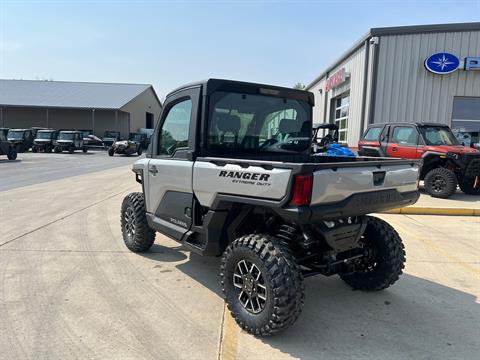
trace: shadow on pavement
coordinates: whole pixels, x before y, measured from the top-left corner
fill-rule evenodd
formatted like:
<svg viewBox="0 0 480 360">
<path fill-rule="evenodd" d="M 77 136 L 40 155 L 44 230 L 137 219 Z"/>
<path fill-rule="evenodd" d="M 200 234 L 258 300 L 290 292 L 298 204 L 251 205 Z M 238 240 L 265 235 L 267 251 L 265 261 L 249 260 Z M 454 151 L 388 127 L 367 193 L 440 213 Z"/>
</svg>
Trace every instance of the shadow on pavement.
<svg viewBox="0 0 480 360">
<path fill-rule="evenodd" d="M 167 247 L 156 244 L 153 244 L 149 251 L 142 253 L 138 253 L 138 255 L 155 261 L 166 262 L 175 262 L 182 261 L 187 259 L 187 255 L 180 251 L 183 248 L 181 246 L 173 247 Z"/>
<path fill-rule="evenodd" d="M 4 159 L 0 159 L 0 164 L 7 163 L 17 163 L 23 161 L 20 159 L 12 160 Z"/>
<path fill-rule="evenodd" d="M 306 297 L 304 309 L 295 325 L 284 332 L 274 336 L 257 340 L 251 338 L 246 341 L 261 341 L 266 345 L 297 358 L 306 359 L 333 358 L 400 358 L 476 358 L 480 344 L 480 306 L 473 295 L 430 281 L 407 274 L 403 274 L 399 281 L 389 289 L 379 292 L 370 292 L 353 291 L 338 276 L 328 277 L 319 276 L 306 279 Z M 188 261 L 177 266 L 178 269 L 218 295 L 222 297 L 219 281 L 219 270 L 220 258 L 209 258 L 191 254 Z"/>
<path fill-rule="evenodd" d="M 455 193 L 447 199 L 446 200 L 453 200 L 469 202 L 478 202 L 480 199 L 480 197 L 463 193 L 460 189 L 457 189 Z M 423 186 L 421 186 L 420 189 L 420 193 L 425 196 L 430 197 L 430 195 L 426 193 Z M 433 200 L 440 201 L 444 200 L 444 199 L 437 198 L 433 198 Z"/>
</svg>

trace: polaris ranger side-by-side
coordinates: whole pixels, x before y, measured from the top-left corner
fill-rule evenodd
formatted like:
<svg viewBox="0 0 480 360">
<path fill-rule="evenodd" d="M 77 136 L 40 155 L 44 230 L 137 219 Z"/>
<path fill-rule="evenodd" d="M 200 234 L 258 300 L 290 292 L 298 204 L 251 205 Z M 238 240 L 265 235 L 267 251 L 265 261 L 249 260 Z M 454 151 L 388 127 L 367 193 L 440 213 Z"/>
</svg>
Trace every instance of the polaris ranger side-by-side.
<svg viewBox="0 0 480 360">
<path fill-rule="evenodd" d="M 385 289 L 397 281 L 404 267 L 405 257 L 404 247 L 398 233 L 386 222 L 366 214 L 415 203 L 418 198 L 418 162 L 409 160 L 311 155 L 313 93 L 274 86 L 223 80 L 210 80 L 181 87 L 168 95 L 145 159 L 138 160 L 133 166 L 136 180 L 142 184 L 143 193 L 131 193 L 124 198 L 121 208 L 121 229 L 126 246 L 133 252 L 146 251 L 153 245 L 156 230 L 178 241 L 192 251 L 202 255 L 222 255 L 220 273 L 222 290 L 229 309 L 241 328 L 255 335 L 269 335 L 291 326 L 300 314 L 304 300 L 304 278 L 313 275 L 337 275 L 354 289 L 371 291 Z"/>
<path fill-rule="evenodd" d="M 88 147 L 84 144 L 83 139 L 83 134 L 79 131 L 60 131 L 57 138 L 54 142 L 54 153 L 61 153 L 64 151 L 68 151 L 71 155 L 76 150 L 82 150 L 84 154 L 88 151 Z"/>
<path fill-rule="evenodd" d="M 54 143 L 57 138 L 58 134 L 58 130 L 49 129 L 44 130 L 38 130 L 32 146 L 32 152 L 37 153 L 35 152 L 43 151 L 46 153 L 51 153 L 54 148 Z"/>
<path fill-rule="evenodd" d="M 9 161 L 10 160 L 15 160 L 17 157 L 17 153 L 15 147 L 12 143 L 7 140 L 8 129 L 6 128 L 0 128 L 0 155 L 6 155 Z"/>
<path fill-rule="evenodd" d="M 17 153 L 28 152 L 32 145 L 35 137 L 33 129 L 9 129 L 7 136 L 7 138 L 15 148 Z"/>
</svg>

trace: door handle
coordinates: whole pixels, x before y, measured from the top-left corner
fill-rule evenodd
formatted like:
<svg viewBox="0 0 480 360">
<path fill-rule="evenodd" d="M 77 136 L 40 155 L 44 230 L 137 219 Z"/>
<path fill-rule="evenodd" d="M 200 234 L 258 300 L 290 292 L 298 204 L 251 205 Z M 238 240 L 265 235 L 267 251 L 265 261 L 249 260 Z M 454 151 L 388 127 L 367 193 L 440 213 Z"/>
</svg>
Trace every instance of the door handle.
<svg viewBox="0 0 480 360">
<path fill-rule="evenodd" d="M 396 151 L 399 149 L 396 147 L 392 147 L 392 151 Z"/>
<path fill-rule="evenodd" d="M 148 171 L 154 176 L 159 172 L 155 165 L 152 165 L 151 168 L 150 166 Z"/>
</svg>

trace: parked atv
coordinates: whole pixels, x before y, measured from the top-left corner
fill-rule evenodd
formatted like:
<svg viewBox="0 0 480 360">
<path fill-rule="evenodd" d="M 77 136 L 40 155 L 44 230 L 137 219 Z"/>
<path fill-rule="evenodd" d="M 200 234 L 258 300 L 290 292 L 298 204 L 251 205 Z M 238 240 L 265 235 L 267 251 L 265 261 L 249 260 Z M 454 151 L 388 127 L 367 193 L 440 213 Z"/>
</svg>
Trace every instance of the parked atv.
<svg viewBox="0 0 480 360">
<path fill-rule="evenodd" d="M 112 146 L 115 142 L 120 140 L 120 133 L 116 131 L 105 131 L 104 136 L 102 139 L 102 141 L 107 149 Z"/>
<path fill-rule="evenodd" d="M 7 137 L 8 129 L 4 128 L 0 128 L 0 155 L 6 155 L 9 161 L 10 160 L 15 160 L 17 157 L 17 153 L 15 148 L 12 143 L 7 140 Z"/>
<path fill-rule="evenodd" d="M 49 129 L 50 130 L 38 130 L 32 146 L 32 152 L 34 153 L 42 151 L 46 153 L 51 153 L 54 148 L 54 142 L 57 138 L 58 134 L 58 131 Z"/>
<path fill-rule="evenodd" d="M 461 145 L 448 126 L 434 123 L 391 123 L 389 124 L 375 124 L 368 127 L 358 145 L 360 155 L 371 156 L 390 157 L 410 159 L 423 159 L 423 164 L 420 174 L 420 180 L 424 180 L 425 191 L 433 197 L 448 198 L 455 192 L 458 185 L 465 194 L 480 195 L 480 151 L 473 148 Z"/>
<path fill-rule="evenodd" d="M 108 152 L 109 156 L 114 156 L 115 153 L 119 154 L 123 154 L 127 156 L 129 156 L 135 153 L 136 153 L 140 156 L 142 153 L 142 147 L 140 143 L 135 141 L 125 140 L 119 140 L 121 141 L 117 141 L 109 148 Z"/>
<path fill-rule="evenodd" d="M 10 129 L 7 134 L 7 138 L 13 145 L 18 153 L 24 152 L 28 152 L 31 147 L 33 143 L 34 137 L 34 130 L 30 129 Z"/>
<path fill-rule="evenodd" d="M 336 275 L 355 290 L 380 291 L 392 285 L 400 278 L 405 261 L 404 246 L 398 233 L 385 221 L 367 214 L 415 203 L 419 197 L 417 179 L 420 164 L 411 160 L 324 156 L 313 155 L 311 149 L 312 112 L 314 103 L 314 93 L 275 86 L 214 79 L 178 88 L 167 97 L 146 158 L 136 161 L 133 168 L 137 182 L 142 183 L 142 192 L 130 193 L 124 198 L 121 208 L 121 230 L 126 247 L 134 252 L 146 251 L 153 245 L 157 231 L 179 242 L 188 249 L 200 255 L 222 256 L 220 268 L 220 285 L 229 310 L 240 327 L 252 335 L 263 336 L 274 334 L 292 325 L 300 315 L 304 302 L 304 278 L 316 275 Z M 295 113 L 294 119 L 282 119 L 277 115 L 288 112 Z"/>
<path fill-rule="evenodd" d="M 85 154 L 88 150 L 88 147 L 84 145 L 82 133 L 79 131 L 60 131 L 58 135 L 57 139 L 54 143 L 54 153 L 60 153 L 64 151 L 68 151 L 71 155 L 75 150 L 82 150 Z"/>
</svg>

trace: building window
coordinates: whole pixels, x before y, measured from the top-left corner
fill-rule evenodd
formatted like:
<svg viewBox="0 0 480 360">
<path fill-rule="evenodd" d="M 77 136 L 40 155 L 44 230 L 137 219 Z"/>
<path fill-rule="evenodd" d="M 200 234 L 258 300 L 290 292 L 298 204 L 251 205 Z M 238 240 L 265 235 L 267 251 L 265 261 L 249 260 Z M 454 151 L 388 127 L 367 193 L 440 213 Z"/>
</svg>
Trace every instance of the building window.
<svg viewBox="0 0 480 360">
<path fill-rule="evenodd" d="M 480 97 L 455 97 L 453 102 L 452 121 L 451 126 L 452 130 L 459 142 L 467 146 L 473 147 L 480 142 Z"/>
<path fill-rule="evenodd" d="M 335 112 L 334 113 L 334 122 L 339 128 L 339 141 L 346 142 L 347 138 L 348 119 L 349 111 L 349 95 L 345 95 L 334 99 Z"/>
</svg>

